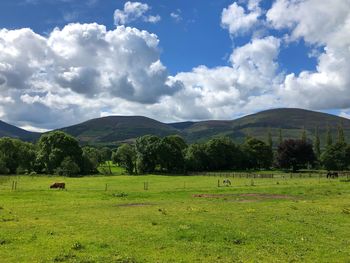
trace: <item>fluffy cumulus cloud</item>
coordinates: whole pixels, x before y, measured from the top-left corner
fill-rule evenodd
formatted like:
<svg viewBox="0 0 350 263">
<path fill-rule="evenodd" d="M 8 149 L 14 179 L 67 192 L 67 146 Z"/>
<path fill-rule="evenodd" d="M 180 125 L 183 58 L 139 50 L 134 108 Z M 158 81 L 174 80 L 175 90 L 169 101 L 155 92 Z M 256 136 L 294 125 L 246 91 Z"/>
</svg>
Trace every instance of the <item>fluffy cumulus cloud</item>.
<svg viewBox="0 0 350 263">
<path fill-rule="evenodd" d="M 239 5 L 235 2 L 231 4 L 228 8 L 224 8 L 222 12 L 221 23 L 222 27 L 227 28 L 231 35 L 236 35 L 242 33 L 244 33 L 248 31 L 259 22 L 259 17 L 262 15 L 261 10 L 259 7 L 259 0 L 250 0 L 247 5 L 246 10 L 243 6 Z"/>
<path fill-rule="evenodd" d="M 130 103 L 145 104 L 155 104 L 162 96 L 174 94 L 182 87 L 180 83 L 168 77 L 167 69 L 159 59 L 158 39 L 156 35 L 133 28 L 121 26 L 108 32 L 104 26 L 96 24 L 70 24 L 62 29 L 54 29 L 47 38 L 37 34 L 30 29 L 10 30 L 0 29 L 0 90 L 2 111 L 8 120 L 28 120 L 32 123 L 42 124 L 46 123 L 48 127 L 54 125 L 50 121 L 61 121 L 54 126 L 80 121 L 79 117 L 84 118 L 95 116 L 104 107 L 110 107 L 111 101 L 125 100 Z M 105 104 L 106 97 L 111 100 Z"/>
<path fill-rule="evenodd" d="M 124 25 L 130 23 L 139 19 L 143 20 L 144 22 L 155 23 L 159 22 L 162 18 L 158 15 L 146 15 L 147 12 L 151 9 L 149 5 L 144 3 L 138 2 L 131 2 L 129 1 L 124 4 L 124 9 L 122 10 L 119 9 L 115 10 L 114 15 L 114 19 L 115 25 Z"/>
<path fill-rule="evenodd" d="M 281 85 L 280 95 L 287 105 L 317 109 L 338 108 L 350 108 L 350 65 L 348 62 L 350 58 L 350 1 L 339 0 L 329 1 L 306 0 L 302 1 L 282 0 L 277 0 L 272 7 L 267 13 L 267 21 L 276 29 L 286 29 L 291 32 L 286 36 L 287 41 L 296 41 L 302 39 L 311 46 L 323 47 L 323 51 L 318 56 L 318 65 L 314 71 L 304 71 L 299 74 L 291 73 L 286 76 L 284 81 Z"/>
<path fill-rule="evenodd" d="M 252 37 L 244 44 L 233 49 L 226 66 L 219 66 L 212 68 L 203 65 L 196 67 L 189 72 L 180 72 L 173 76 L 169 76 L 166 67 L 160 60 L 159 41 L 157 36 L 146 31 L 121 25 L 140 19 L 147 21 L 154 19 L 147 15 L 150 9 L 149 5 L 136 2 L 127 2 L 122 10 L 116 10 L 115 19 L 117 26 L 114 30 L 107 30 L 105 26 L 96 24 L 70 24 L 61 29 L 55 29 L 47 36 L 36 34 L 31 29 L 8 30 L 4 29 L 0 30 L 0 118 L 24 127 L 55 128 L 79 122 L 90 118 L 114 114 L 123 115 L 144 115 L 164 121 L 215 119 L 229 119 L 241 115 L 272 107 L 289 106 L 316 109 L 325 109 L 334 108 L 343 109 L 342 116 L 349 116 L 350 102 L 350 1 L 339 0 L 329 1 L 307 0 L 276 0 L 268 11 L 259 6 L 260 0 L 246 0 L 233 3 L 223 10 L 221 24 L 233 38 L 247 32 Z M 304 40 L 310 51 L 315 49 L 321 52 L 313 52 L 317 59 L 317 65 L 314 70 L 297 73 L 281 71 L 278 62 L 280 50 L 287 47 L 289 42 Z M 254 30 L 264 29 L 264 34 L 254 34 Z"/>
</svg>

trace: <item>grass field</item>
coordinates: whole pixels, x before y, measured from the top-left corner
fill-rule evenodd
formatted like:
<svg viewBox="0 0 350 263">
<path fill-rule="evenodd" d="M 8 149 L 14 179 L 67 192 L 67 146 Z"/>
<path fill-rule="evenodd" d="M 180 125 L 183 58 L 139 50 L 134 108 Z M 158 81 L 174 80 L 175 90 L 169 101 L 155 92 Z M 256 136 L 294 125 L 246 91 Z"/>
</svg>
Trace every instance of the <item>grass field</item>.
<svg viewBox="0 0 350 263">
<path fill-rule="evenodd" d="M 0 176 L 0 262 L 178 262 L 350 262 L 350 182 L 342 182 L 338 179 L 315 178 L 231 179 L 232 187 L 218 187 L 217 181 L 224 178 L 201 176 L 150 176 L 121 176 L 70 178 L 46 177 L 8 177 Z M 67 186 L 67 191 L 49 189 L 49 184 L 57 181 L 64 181 Z M 17 190 L 11 191 L 12 181 L 17 181 Z M 144 182 L 148 182 L 148 190 L 144 190 Z"/>
</svg>

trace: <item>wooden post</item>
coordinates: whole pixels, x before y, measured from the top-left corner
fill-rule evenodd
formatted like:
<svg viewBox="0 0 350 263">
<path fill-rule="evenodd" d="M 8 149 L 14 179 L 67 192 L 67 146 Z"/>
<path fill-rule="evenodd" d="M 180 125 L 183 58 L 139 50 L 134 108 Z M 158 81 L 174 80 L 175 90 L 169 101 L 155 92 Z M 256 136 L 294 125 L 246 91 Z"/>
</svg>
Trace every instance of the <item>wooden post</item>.
<svg viewBox="0 0 350 263">
<path fill-rule="evenodd" d="M 14 181 L 12 181 L 12 185 L 11 190 L 14 190 Z"/>
<path fill-rule="evenodd" d="M 108 186 L 106 182 L 105 187 L 105 191 L 109 190 L 108 189 Z"/>
<path fill-rule="evenodd" d="M 218 187 L 220 187 L 220 180 L 218 180 Z"/>
</svg>

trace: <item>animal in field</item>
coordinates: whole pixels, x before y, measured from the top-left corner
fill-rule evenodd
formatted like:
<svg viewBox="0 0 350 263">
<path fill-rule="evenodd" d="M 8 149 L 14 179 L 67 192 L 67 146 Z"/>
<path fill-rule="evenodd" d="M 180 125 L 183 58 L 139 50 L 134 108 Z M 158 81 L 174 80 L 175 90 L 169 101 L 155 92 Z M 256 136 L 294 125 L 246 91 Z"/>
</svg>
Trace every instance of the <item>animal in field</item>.
<svg viewBox="0 0 350 263">
<path fill-rule="evenodd" d="M 332 172 L 328 171 L 327 176 L 327 178 L 331 178 L 334 179 L 339 177 L 337 176 L 339 176 L 337 172 Z"/>
<path fill-rule="evenodd" d="M 54 183 L 50 186 L 50 189 L 63 189 L 61 190 L 65 189 L 65 183 L 61 182 L 61 183 L 56 182 Z"/>
<path fill-rule="evenodd" d="M 224 179 L 223 182 L 224 185 L 229 186 L 231 185 L 231 181 L 228 179 Z"/>
</svg>

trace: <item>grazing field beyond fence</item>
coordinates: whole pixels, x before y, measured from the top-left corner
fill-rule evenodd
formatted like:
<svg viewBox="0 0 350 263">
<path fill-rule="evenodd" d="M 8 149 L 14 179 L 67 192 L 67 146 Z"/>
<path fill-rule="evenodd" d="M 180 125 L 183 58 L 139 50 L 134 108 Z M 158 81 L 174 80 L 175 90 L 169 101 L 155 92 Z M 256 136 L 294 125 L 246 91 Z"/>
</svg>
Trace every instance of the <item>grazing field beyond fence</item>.
<svg viewBox="0 0 350 263">
<path fill-rule="evenodd" d="M 350 258 L 350 181 L 345 173 L 336 179 L 327 179 L 324 174 L 304 173 L 299 174 L 277 173 L 211 173 L 199 176 L 104 176 L 73 178 L 46 176 L 0 176 L 0 262 L 184 262 L 347 262 Z M 48 189 L 53 182 L 65 182 L 66 190 Z M 222 181 L 227 178 L 232 182 L 229 186 Z"/>
</svg>

